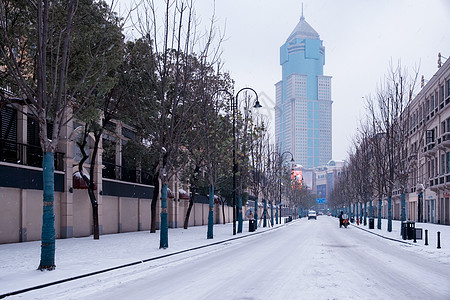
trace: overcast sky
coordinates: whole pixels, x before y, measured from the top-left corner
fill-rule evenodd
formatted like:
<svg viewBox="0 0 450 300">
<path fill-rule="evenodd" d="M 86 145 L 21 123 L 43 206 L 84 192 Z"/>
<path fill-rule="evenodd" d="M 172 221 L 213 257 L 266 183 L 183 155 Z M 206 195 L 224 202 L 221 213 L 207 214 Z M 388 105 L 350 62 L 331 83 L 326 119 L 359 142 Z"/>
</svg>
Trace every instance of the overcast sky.
<svg viewBox="0 0 450 300">
<path fill-rule="evenodd" d="M 273 108 L 275 97 L 274 84 L 281 79 L 281 67 L 279 63 L 279 49 L 300 20 L 302 3 L 306 21 L 318 32 L 325 47 L 325 58 L 324 75 L 332 76 L 333 124 L 333 159 L 338 160 L 346 159 L 348 150 L 360 119 L 364 117 L 364 97 L 375 93 L 377 86 L 387 72 L 391 60 L 396 64 L 399 60 L 413 72 L 413 68 L 420 66 L 419 76 L 424 75 L 429 80 L 437 70 L 438 51 L 445 57 L 450 57 L 450 0 L 294 0 L 216 0 L 215 7 L 218 25 L 225 29 L 226 40 L 223 44 L 222 58 L 225 64 L 225 70 L 229 71 L 236 82 L 236 90 L 245 87 L 253 87 L 258 93 L 274 124 Z M 213 0 L 196 0 L 197 14 L 206 22 L 213 12 Z M 119 0 L 126 3 L 130 0 Z"/>
</svg>

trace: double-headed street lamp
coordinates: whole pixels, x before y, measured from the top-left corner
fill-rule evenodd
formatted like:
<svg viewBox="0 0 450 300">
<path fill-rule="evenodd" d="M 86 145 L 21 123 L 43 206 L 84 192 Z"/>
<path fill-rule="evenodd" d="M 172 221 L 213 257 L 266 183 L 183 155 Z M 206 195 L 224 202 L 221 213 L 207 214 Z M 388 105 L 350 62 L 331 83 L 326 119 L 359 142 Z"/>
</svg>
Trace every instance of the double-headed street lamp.
<svg viewBox="0 0 450 300">
<path fill-rule="evenodd" d="M 239 105 L 238 100 L 239 95 L 242 91 L 247 90 L 251 91 L 255 94 L 256 98 L 255 102 L 253 106 L 255 108 L 260 108 L 262 107 L 258 99 L 258 94 L 254 89 L 247 87 L 241 89 L 237 92 L 235 98 L 228 90 L 220 90 L 216 92 L 225 92 L 230 98 L 231 103 L 231 107 L 233 114 L 233 192 L 232 190 L 233 198 L 233 235 L 237 234 L 236 233 L 236 219 L 239 214 L 239 208 L 237 204 L 236 197 L 236 175 L 238 171 L 238 164 L 236 158 L 236 147 L 237 142 L 236 137 L 236 116 Z"/>
</svg>

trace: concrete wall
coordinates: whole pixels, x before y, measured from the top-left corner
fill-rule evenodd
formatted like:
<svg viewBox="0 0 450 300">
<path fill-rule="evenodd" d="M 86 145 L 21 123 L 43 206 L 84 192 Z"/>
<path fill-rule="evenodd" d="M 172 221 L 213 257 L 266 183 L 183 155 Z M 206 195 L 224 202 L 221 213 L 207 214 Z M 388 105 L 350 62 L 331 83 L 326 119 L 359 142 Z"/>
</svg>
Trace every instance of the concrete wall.
<svg viewBox="0 0 450 300">
<path fill-rule="evenodd" d="M 87 190 L 79 190 L 74 190 L 72 206 L 73 210 L 72 214 L 73 218 L 73 233 L 74 237 L 78 237 L 89 236 L 92 232 L 93 221 L 92 210 L 92 206 L 88 195 Z"/>
<path fill-rule="evenodd" d="M 119 233 L 119 201 L 118 197 L 107 196 L 103 196 L 102 213 L 103 217 L 102 232 L 104 234 Z"/>
<path fill-rule="evenodd" d="M 41 190 L 24 190 L 13 188 L 0 187 L 0 244 L 40 240 L 42 227 L 43 196 Z M 151 199 L 146 199 L 110 196 L 100 196 L 98 200 L 99 206 L 100 234 L 109 234 L 145 230 L 149 230 L 151 222 L 150 215 Z M 57 238 L 66 238 L 61 236 L 62 228 L 68 224 L 73 230 L 73 237 L 80 237 L 89 236 L 93 233 L 92 206 L 88 196 L 87 190 L 76 189 L 71 193 L 64 193 L 55 192 L 54 210 L 55 214 L 55 229 Z M 182 228 L 189 202 L 185 200 L 175 201 L 170 198 L 170 220 L 171 228 Z M 208 221 L 209 204 L 194 203 L 189 220 L 189 227 L 206 225 Z M 213 218 L 216 224 L 223 224 L 222 206 L 215 204 Z M 225 206 L 225 223 L 233 222 L 233 211 L 231 207 Z M 64 195 L 70 195 L 71 200 L 67 207 L 62 208 L 61 200 Z M 156 215 L 157 230 L 160 228 L 160 205 L 158 205 Z M 243 206 L 244 220 L 247 207 Z"/>
<path fill-rule="evenodd" d="M 27 241 L 40 240 L 42 228 L 43 196 L 42 191 L 36 190 L 24 190 L 0 187 L 0 205 L 1 209 L 0 226 L 0 243 L 25 242 Z M 60 207 L 61 193 L 55 192 L 54 199 L 55 225 L 56 238 L 60 238 Z"/>
</svg>

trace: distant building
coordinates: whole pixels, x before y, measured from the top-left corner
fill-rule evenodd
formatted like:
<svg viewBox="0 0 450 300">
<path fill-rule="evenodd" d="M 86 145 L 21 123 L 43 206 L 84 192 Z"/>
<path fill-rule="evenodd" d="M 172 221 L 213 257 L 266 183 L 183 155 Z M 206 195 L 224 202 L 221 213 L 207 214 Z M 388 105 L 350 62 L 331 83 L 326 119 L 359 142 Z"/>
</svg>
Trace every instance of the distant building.
<svg viewBox="0 0 450 300">
<path fill-rule="evenodd" d="M 314 169 L 313 180 L 312 192 L 316 194 L 318 198 L 324 199 L 328 199 L 334 187 L 335 183 L 337 179 L 340 175 L 346 163 L 345 161 L 337 161 L 331 160 L 325 165 Z"/>
<path fill-rule="evenodd" d="M 323 76 L 323 66 L 325 62 L 325 49 L 318 33 L 306 22 L 302 12 L 300 21 L 280 49 L 280 63 L 282 67 L 282 80 L 276 84 L 275 127 L 276 144 L 280 147 L 281 151 L 289 151 L 293 153 L 296 162 L 308 168 L 316 167 L 327 164 L 332 159 L 332 111 L 331 88 L 331 76 Z"/>
<path fill-rule="evenodd" d="M 335 185 L 336 180 L 341 174 L 342 170 L 347 163 L 344 161 L 338 161 L 330 160 L 328 163 L 322 166 L 314 168 L 306 168 L 301 165 L 297 165 L 293 167 L 292 172 L 297 176 L 301 177 L 303 183 L 311 193 L 316 194 L 317 198 L 324 199 L 326 204 L 330 195 Z"/>
</svg>

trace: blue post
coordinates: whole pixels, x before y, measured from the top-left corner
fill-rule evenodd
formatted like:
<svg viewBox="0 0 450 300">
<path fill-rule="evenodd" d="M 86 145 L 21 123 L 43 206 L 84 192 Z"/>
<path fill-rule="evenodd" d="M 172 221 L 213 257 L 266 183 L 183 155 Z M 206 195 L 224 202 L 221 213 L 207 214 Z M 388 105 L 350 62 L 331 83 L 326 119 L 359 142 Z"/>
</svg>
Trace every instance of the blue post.
<svg viewBox="0 0 450 300">
<path fill-rule="evenodd" d="M 367 202 L 364 202 L 364 226 L 368 225 L 367 224 Z"/>
<path fill-rule="evenodd" d="M 55 221 L 54 208 L 54 152 L 44 152 L 42 164 L 43 172 L 43 218 L 41 238 L 41 254 L 40 263 L 38 269 L 41 270 L 53 270 L 56 268 L 55 261 L 55 230 L 54 225 Z"/>
<path fill-rule="evenodd" d="M 237 231 L 238 233 L 242 233 L 243 225 L 242 205 L 242 197 L 243 196 L 239 195 L 238 200 L 238 227 Z"/>
<path fill-rule="evenodd" d="M 209 205 L 208 222 L 207 239 L 213 239 L 213 225 L 214 221 L 213 219 L 214 201 L 214 186 L 212 185 L 210 185 L 209 190 Z"/>
<path fill-rule="evenodd" d="M 387 231 L 390 232 L 392 231 L 392 197 L 390 196 L 388 196 L 388 226 Z"/>
<path fill-rule="evenodd" d="M 264 210 L 263 212 L 264 216 L 263 223 L 263 227 L 267 227 L 267 203 L 265 199 L 263 199 Z"/>
<path fill-rule="evenodd" d="M 255 223 L 255 230 L 257 229 L 258 219 L 258 198 L 256 198 L 255 203 L 255 211 L 254 215 Z"/>
<path fill-rule="evenodd" d="M 276 213 L 275 217 L 276 221 L 276 224 L 278 224 L 278 207 L 276 204 Z"/>
<path fill-rule="evenodd" d="M 271 208 L 271 226 L 275 225 L 274 224 L 273 208 L 273 207 L 272 203 L 270 204 Z"/>
<path fill-rule="evenodd" d="M 381 229 L 381 213 L 382 205 L 382 201 L 383 200 L 379 199 L 378 208 L 378 217 L 377 228 L 380 229 Z"/>
<path fill-rule="evenodd" d="M 372 201 L 369 201 L 369 218 L 372 218 L 373 216 L 373 206 Z"/>
<path fill-rule="evenodd" d="M 406 221 L 406 199 L 404 191 L 402 191 L 401 196 L 401 221 Z"/>
<path fill-rule="evenodd" d="M 162 184 L 161 193 L 161 210 L 160 217 L 161 215 L 160 242 L 160 248 L 164 249 L 168 248 L 168 224 L 167 193 L 168 184 L 164 183 Z"/>
</svg>

